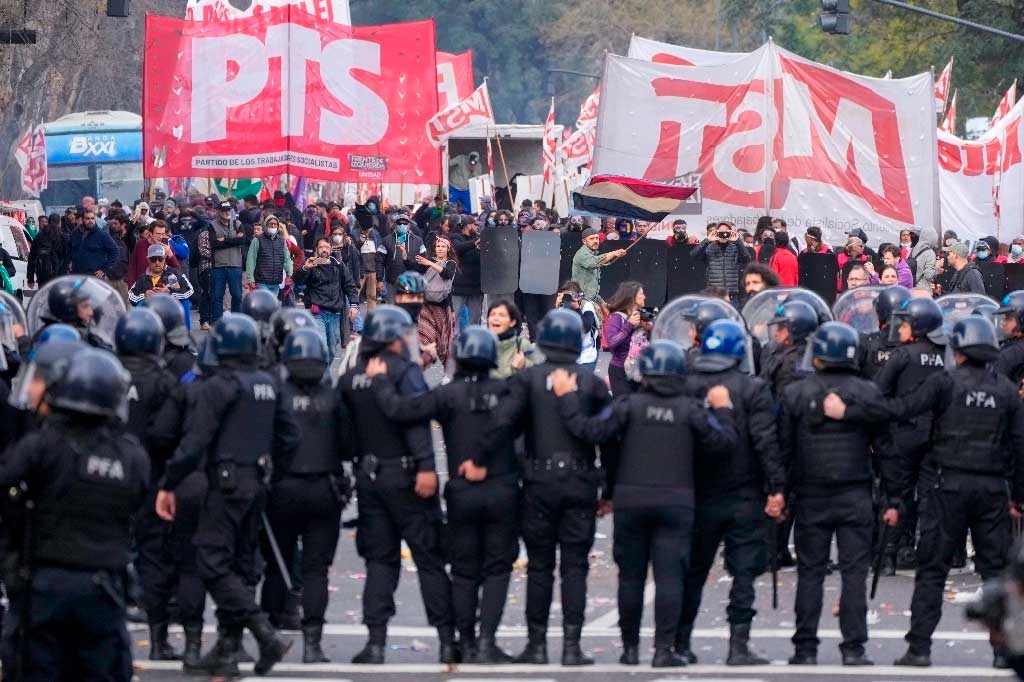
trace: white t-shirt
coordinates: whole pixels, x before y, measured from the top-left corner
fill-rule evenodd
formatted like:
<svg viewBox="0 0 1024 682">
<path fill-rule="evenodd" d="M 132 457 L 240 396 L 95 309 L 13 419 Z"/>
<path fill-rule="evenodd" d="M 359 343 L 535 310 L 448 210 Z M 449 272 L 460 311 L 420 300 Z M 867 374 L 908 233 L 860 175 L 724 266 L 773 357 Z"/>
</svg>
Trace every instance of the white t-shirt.
<svg viewBox="0 0 1024 682">
<path fill-rule="evenodd" d="M 583 338 L 582 350 L 577 362 L 578 364 L 593 363 L 598 359 L 598 351 L 597 342 L 600 332 L 600 328 L 596 327 L 588 333 L 584 333 Z M 581 315 L 590 312 L 594 315 L 595 321 L 599 320 L 593 302 L 583 299 L 580 311 Z"/>
</svg>

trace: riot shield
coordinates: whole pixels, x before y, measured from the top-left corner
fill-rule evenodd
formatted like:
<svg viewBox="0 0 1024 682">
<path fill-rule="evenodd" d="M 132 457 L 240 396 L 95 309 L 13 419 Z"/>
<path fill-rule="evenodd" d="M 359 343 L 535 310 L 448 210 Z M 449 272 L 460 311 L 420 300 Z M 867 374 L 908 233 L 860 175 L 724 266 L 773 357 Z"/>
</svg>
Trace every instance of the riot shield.
<svg viewBox="0 0 1024 682">
<path fill-rule="evenodd" d="M 28 334 L 28 328 L 25 311 L 18 300 L 4 291 L 0 291 L 0 343 L 4 350 L 14 353 L 18 350 L 17 338 Z"/>
<path fill-rule="evenodd" d="M 767 345 L 770 340 L 771 334 L 767 324 L 776 316 L 777 308 L 788 300 L 795 300 L 804 301 L 812 306 L 818 312 L 819 324 L 833 319 L 831 311 L 823 298 L 816 293 L 807 289 L 799 287 L 779 287 L 764 290 L 753 296 L 744 306 L 742 310 L 742 316 L 750 333 L 762 346 Z"/>
<path fill-rule="evenodd" d="M 651 335 L 652 340 L 672 340 L 678 342 L 688 351 L 695 346 L 691 330 L 693 326 L 689 314 L 697 304 L 704 302 L 713 302 L 720 305 L 725 317 L 744 326 L 744 320 L 733 306 L 721 299 L 697 294 L 691 294 L 676 298 L 666 304 L 655 320 Z M 753 346 L 748 337 L 747 350 L 747 359 L 740 365 L 740 370 L 749 373 L 753 373 Z"/>
<path fill-rule="evenodd" d="M 49 309 L 49 292 L 60 282 L 70 281 L 86 294 L 91 304 L 93 313 L 90 331 L 109 346 L 114 347 L 115 328 L 118 320 L 125 312 L 125 304 L 119 293 L 106 282 L 95 277 L 82 275 L 64 275 L 50 281 L 31 297 L 26 313 L 29 334 L 34 335 L 45 326 L 58 320 Z"/>
<path fill-rule="evenodd" d="M 629 280 L 629 257 L 622 258 L 607 266 L 601 268 L 600 296 L 605 300 L 609 299 L 621 283 Z M 599 253 L 604 254 L 626 248 L 629 244 L 620 240 L 611 240 L 600 244 Z"/>
<path fill-rule="evenodd" d="M 558 291 L 561 241 L 558 233 L 544 231 L 528 230 L 522 236 L 520 258 L 519 288 L 525 294 L 552 295 Z"/>
<path fill-rule="evenodd" d="M 834 320 L 848 324 L 862 334 L 870 334 L 879 331 L 879 324 L 874 303 L 886 286 L 863 286 L 844 292 L 833 305 L 832 310 Z"/>
<path fill-rule="evenodd" d="M 560 236 L 561 238 L 561 249 L 559 271 L 559 282 L 566 282 L 572 278 L 572 263 L 576 254 L 582 246 L 582 232 L 576 231 L 563 231 Z"/>
<path fill-rule="evenodd" d="M 976 265 L 983 278 L 985 289 L 987 294 L 997 300 L 1001 300 L 1006 291 L 1006 279 L 1005 264 L 986 261 L 975 261 Z"/>
<path fill-rule="evenodd" d="M 953 293 L 937 298 L 936 301 L 943 315 L 943 337 L 940 343 L 944 343 L 956 322 L 969 316 L 979 307 L 989 305 L 998 305 L 995 300 L 983 294 L 971 293 Z"/>
<path fill-rule="evenodd" d="M 802 253 L 798 257 L 799 286 L 817 294 L 827 305 L 831 305 L 836 299 L 836 294 L 839 270 L 835 254 L 822 254 Z"/>
<path fill-rule="evenodd" d="M 667 259 L 666 300 L 670 301 L 679 296 L 698 292 L 704 289 L 705 283 L 706 265 L 702 262 L 692 259 L 691 255 L 696 246 L 691 244 L 675 244 L 667 247 Z"/>
<path fill-rule="evenodd" d="M 484 227 L 480 235 L 481 285 L 482 291 L 487 294 L 511 294 L 518 289 L 520 247 L 519 232 L 515 226 Z"/>
<path fill-rule="evenodd" d="M 643 239 L 630 250 L 628 255 L 630 279 L 641 283 L 644 290 L 647 306 L 659 307 L 663 306 L 666 300 L 667 268 L 667 244 L 661 240 Z"/>
</svg>

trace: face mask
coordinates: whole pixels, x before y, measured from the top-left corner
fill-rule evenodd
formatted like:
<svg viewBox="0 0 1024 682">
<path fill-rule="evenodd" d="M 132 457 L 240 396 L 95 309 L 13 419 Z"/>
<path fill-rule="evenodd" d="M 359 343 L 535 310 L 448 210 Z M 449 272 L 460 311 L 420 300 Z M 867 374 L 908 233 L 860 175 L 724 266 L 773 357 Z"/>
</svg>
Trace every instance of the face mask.
<svg viewBox="0 0 1024 682">
<path fill-rule="evenodd" d="M 408 231 L 408 224 L 397 224 L 397 234 L 404 237 Z"/>
<path fill-rule="evenodd" d="M 340 235 L 336 235 L 332 236 L 331 240 L 334 245 L 340 246 L 343 242 L 343 237 Z"/>
<path fill-rule="evenodd" d="M 1016 257 L 1020 257 L 1024 251 L 1024 247 L 1015 244 L 1011 246 L 1011 254 Z"/>
<path fill-rule="evenodd" d="M 912 242 L 908 240 L 908 241 L 901 242 L 901 246 L 908 248 L 910 248 L 912 244 Z"/>
<path fill-rule="evenodd" d="M 265 230 L 268 236 L 272 237 L 276 236 L 278 232 L 278 228 L 274 227 L 270 227 Z"/>
<path fill-rule="evenodd" d="M 990 252 L 986 250 L 981 250 L 983 251 L 978 251 L 977 256 L 978 260 L 985 260 L 989 257 L 990 253 Z"/>
<path fill-rule="evenodd" d="M 414 322 L 417 322 L 423 304 L 419 302 L 406 302 L 396 304 L 408 313 Z"/>
</svg>

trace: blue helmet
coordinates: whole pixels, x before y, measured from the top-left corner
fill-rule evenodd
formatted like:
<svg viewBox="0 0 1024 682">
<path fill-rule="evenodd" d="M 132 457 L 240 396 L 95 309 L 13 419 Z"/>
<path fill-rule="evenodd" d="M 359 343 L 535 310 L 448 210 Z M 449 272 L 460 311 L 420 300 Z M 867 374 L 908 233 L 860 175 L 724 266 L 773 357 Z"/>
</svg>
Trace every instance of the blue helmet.
<svg viewBox="0 0 1024 682">
<path fill-rule="evenodd" d="M 118 354 L 128 356 L 140 356 L 144 355 L 159 356 L 163 351 L 165 331 L 164 326 L 159 316 L 151 310 L 143 308 L 134 308 L 118 319 L 115 330 L 115 345 Z"/>
<path fill-rule="evenodd" d="M 858 351 L 859 335 L 855 329 L 849 325 L 841 322 L 830 321 L 822 324 L 815 333 L 811 341 L 812 357 L 818 360 L 827 368 L 836 368 L 857 369 L 858 363 Z"/>
<path fill-rule="evenodd" d="M 679 343 L 669 340 L 658 340 L 651 343 L 640 351 L 637 362 L 639 371 L 642 377 L 682 377 L 686 375 L 686 368 L 685 351 Z"/>
<path fill-rule="evenodd" d="M 886 325 L 890 322 L 893 312 L 901 307 L 905 302 L 911 298 L 911 293 L 909 289 L 898 285 L 891 285 L 882 290 L 879 295 L 874 304 L 878 320 L 881 325 Z"/>
<path fill-rule="evenodd" d="M 53 408 L 85 415 L 125 418 L 125 400 L 130 383 L 130 376 L 113 354 L 102 350 L 88 348 L 75 353 L 65 361 L 59 361 L 54 368 L 54 376 L 45 391 L 45 400 Z"/>
<path fill-rule="evenodd" d="M 422 274 L 416 271 L 405 271 L 397 279 L 395 285 L 395 293 L 414 295 L 420 295 L 425 294 L 426 288 L 425 280 Z"/>
<path fill-rule="evenodd" d="M 391 305 L 379 305 L 369 312 L 366 318 L 361 339 L 362 349 L 369 350 L 382 347 L 403 338 L 414 325 L 411 317 L 406 311 L 399 307 Z"/>
<path fill-rule="evenodd" d="M 1024 331 L 1024 289 L 1007 293 L 1002 299 L 1000 308 L 996 312 L 996 314 L 1005 315 L 1012 315 L 1016 320 L 1021 331 Z"/>
<path fill-rule="evenodd" d="M 269 323 L 272 316 L 281 306 L 277 297 L 269 291 L 264 289 L 256 289 L 247 293 L 242 299 L 240 312 L 250 317 L 257 322 L 262 323 Z"/>
<path fill-rule="evenodd" d="M 786 325 L 793 343 L 798 343 L 808 338 L 818 326 L 819 318 L 817 313 L 811 305 L 803 301 L 791 300 L 785 302 L 776 309 L 776 316 L 767 324 L 772 325 Z"/>
<path fill-rule="evenodd" d="M 484 327 L 479 325 L 473 325 L 465 328 L 459 335 L 456 341 L 455 357 L 459 364 L 476 369 L 493 369 L 498 367 L 497 339 L 494 334 Z"/>
<path fill-rule="evenodd" d="M 578 356 L 582 350 L 583 329 L 582 320 L 579 314 L 564 308 L 557 308 L 548 312 L 541 321 L 537 341 L 537 345 L 544 349 L 564 351 Z"/>
<path fill-rule="evenodd" d="M 219 360 L 230 357 L 255 358 L 259 353 L 260 349 L 259 332 L 256 322 L 248 315 L 227 313 L 214 326 L 210 335 L 213 350 Z"/>
<path fill-rule="evenodd" d="M 70 325 L 62 323 L 55 323 L 47 326 L 42 330 L 33 347 L 33 351 L 48 341 L 59 340 L 70 342 L 76 342 L 81 341 L 81 335 L 75 328 Z"/>
<path fill-rule="evenodd" d="M 710 323 L 704 333 L 701 342 L 701 350 L 698 368 L 702 370 L 713 371 L 718 371 L 736 366 L 747 357 L 747 333 L 742 325 L 731 320 L 721 319 Z"/>
<path fill-rule="evenodd" d="M 281 308 L 273 314 L 270 324 L 272 329 L 272 340 L 276 347 L 282 346 L 288 335 L 296 329 L 304 327 L 315 327 L 316 321 L 310 312 L 304 308 L 300 307 L 287 306 Z"/>
<path fill-rule="evenodd" d="M 955 323 L 949 338 L 949 345 L 951 349 L 965 353 L 969 357 L 983 361 L 993 359 L 999 348 L 994 325 L 985 317 L 977 315 L 971 315 L 960 320 Z"/>
<path fill-rule="evenodd" d="M 893 316 L 901 321 L 906 321 L 910 326 L 913 337 L 921 338 L 941 328 L 943 323 L 943 317 L 942 312 L 937 303 L 929 298 L 911 298 L 903 303 L 898 309 L 893 312 Z"/>
<path fill-rule="evenodd" d="M 163 324 L 167 341 L 177 346 L 186 347 L 191 346 L 191 338 L 188 332 L 183 306 L 180 302 L 169 294 L 159 294 L 143 300 L 142 307 L 154 311 L 160 318 Z"/>
<path fill-rule="evenodd" d="M 708 299 L 694 304 L 688 311 L 684 312 L 684 317 L 692 322 L 698 339 L 702 337 L 707 327 L 716 320 L 731 319 L 734 312 L 729 304 L 716 299 Z"/>
<path fill-rule="evenodd" d="M 311 327 L 304 327 L 293 330 L 286 338 L 281 355 L 282 363 L 305 361 L 315 361 L 325 366 L 328 362 L 326 343 L 320 333 Z"/>
</svg>

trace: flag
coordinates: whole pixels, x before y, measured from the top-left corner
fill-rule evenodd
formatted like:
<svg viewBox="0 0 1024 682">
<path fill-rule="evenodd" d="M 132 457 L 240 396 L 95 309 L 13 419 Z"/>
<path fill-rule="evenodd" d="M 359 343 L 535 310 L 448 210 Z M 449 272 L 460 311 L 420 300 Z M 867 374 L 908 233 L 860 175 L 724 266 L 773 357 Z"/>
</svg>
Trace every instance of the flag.
<svg viewBox="0 0 1024 682">
<path fill-rule="evenodd" d="M 622 217 L 651 222 L 659 222 L 669 215 L 679 213 L 682 204 L 696 192 L 696 188 L 656 183 L 638 179 L 619 176 L 601 175 L 592 177 L 582 189 L 573 193 L 574 209 L 602 216 Z"/>
<path fill-rule="evenodd" d="M 307 204 L 307 184 L 304 176 L 299 176 L 292 192 L 294 202 L 299 211 L 304 211 Z"/>
<path fill-rule="evenodd" d="M 561 154 L 567 167 L 574 168 L 591 163 L 596 135 L 596 127 L 600 93 L 600 86 L 582 103 L 579 116 L 576 122 L 576 130 L 566 137 L 561 146 Z"/>
<path fill-rule="evenodd" d="M 484 124 L 494 125 L 495 121 L 489 97 L 488 87 L 486 81 L 478 88 L 472 92 L 469 96 L 441 111 L 426 123 L 427 138 L 434 147 L 439 148 L 456 132 L 467 127 Z"/>
<path fill-rule="evenodd" d="M 994 127 L 1002 117 L 1006 115 L 1013 107 L 1016 103 L 1016 78 L 1000 102 L 994 115 L 991 120 L 991 126 Z"/>
<path fill-rule="evenodd" d="M 940 129 L 955 136 L 956 132 L 957 98 L 957 91 L 954 90 L 949 107 L 943 120 L 940 126 Z"/>
<path fill-rule="evenodd" d="M 492 195 L 494 192 L 495 184 L 494 165 L 492 148 L 490 136 L 488 134 L 487 143 L 487 157 L 488 175 L 492 190 Z"/>
<path fill-rule="evenodd" d="M 267 12 L 283 4 L 293 7 L 298 11 L 306 12 L 322 20 L 348 26 L 352 25 L 349 0 L 321 0 L 314 4 L 304 0 L 249 0 L 246 9 L 240 9 L 227 0 L 188 0 L 186 7 L 186 19 L 197 21 L 231 21 Z"/>
<path fill-rule="evenodd" d="M 48 175 L 45 136 L 42 124 L 33 129 L 29 129 L 22 138 L 15 151 L 15 157 L 21 169 L 21 184 L 23 191 L 31 196 L 37 196 L 48 187 Z"/>
<path fill-rule="evenodd" d="M 554 97 L 552 97 L 550 109 L 545 123 L 542 153 L 543 167 L 543 182 L 546 187 L 552 182 L 555 168 L 558 143 L 554 130 L 555 120 Z"/>
<path fill-rule="evenodd" d="M 952 56 L 950 60 L 935 83 L 935 97 L 936 113 L 941 115 L 945 108 L 946 102 L 949 92 L 953 62 Z"/>
</svg>

